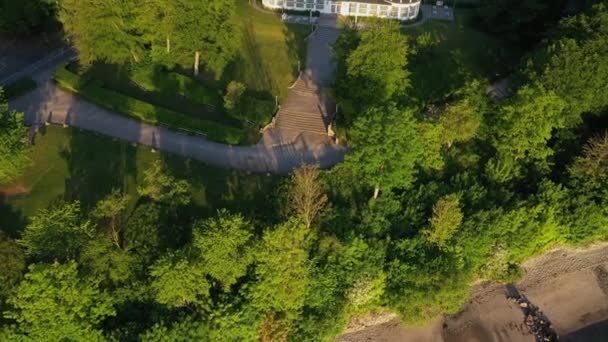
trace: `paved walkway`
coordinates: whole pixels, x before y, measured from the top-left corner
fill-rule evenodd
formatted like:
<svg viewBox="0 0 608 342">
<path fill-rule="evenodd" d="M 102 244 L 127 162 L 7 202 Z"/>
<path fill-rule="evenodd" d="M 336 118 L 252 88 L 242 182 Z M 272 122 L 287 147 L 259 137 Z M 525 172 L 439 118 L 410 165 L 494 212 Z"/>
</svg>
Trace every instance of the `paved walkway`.
<svg viewBox="0 0 608 342">
<path fill-rule="evenodd" d="M 192 136 L 165 128 L 143 123 L 103 109 L 81 99 L 69 92 L 59 89 L 51 79 L 57 64 L 65 61 L 67 57 L 62 60 L 54 61 L 42 69 L 32 72 L 32 76 L 40 86 L 34 91 L 10 102 L 12 108 L 26 113 L 26 122 L 30 124 L 40 124 L 47 122 L 63 124 L 98 133 L 198 160 L 216 166 L 255 172 L 266 172 L 278 174 L 287 174 L 303 163 L 317 163 L 323 168 L 328 168 L 342 161 L 346 150 L 344 146 L 336 145 L 327 135 L 309 132 L 305 129 L 283 129 L 277 128 L 267 130 L 259 143 L 251 146 L 231 146 L 209 141 L 202 137 Z M 309 39 L 310 53 L 305 74 L 313 76 L 311 82 L 326 82 L 330 77 L 332 69 L 327 67 L 327 58 L 324 45 L 319 45 L 315 39 Z M 316 57 L 322 57 L 326 59 L 317 62 Z M 319 49 L 324 50 L 320 53 L 314 53 Z M 329 74 L 321 74 L 325 70 Z"/>
</svg>

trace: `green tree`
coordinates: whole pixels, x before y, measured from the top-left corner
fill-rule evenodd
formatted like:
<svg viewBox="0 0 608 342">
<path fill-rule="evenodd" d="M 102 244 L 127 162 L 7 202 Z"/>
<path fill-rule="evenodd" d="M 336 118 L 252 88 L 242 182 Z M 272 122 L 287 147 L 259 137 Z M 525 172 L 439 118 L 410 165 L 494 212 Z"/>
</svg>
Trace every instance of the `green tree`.
<svg viewBox="0 0 608 342">
<path fill-rule="evenodd" d="M 0 184 L 5 184 L 10 182 L 22 174 L 23 170 L 27 167 L 31 165 L 32 162 L 29 156 L 29 146 L 27 140 L 27 129 L 22 122 L 24 118 L 23 113 L 18 113 L 14 111 L 10 111 L 3 95 L 3 89 L 0 87 L 0 158 L 2 161 L 0 164 Z"/>
<path fill-rule="evenodd" d="M 486 129 L 491 133 L 490 141 L 498 153 L 496 158 L 490 161 L 487 167 L 488 172 L 493 179 L 507 180 L 518 174 L 519 162 L 533 162 L 542 170 L 547 170 L 546 159 L 553 154 L 553 150 L 546 144 L 552 136 L 554 129 L 565 127 L 565 120 L 562 113 L 565 107 L 564 101 L 553 93 L 536 86 L 526 86 L 519 90 L 516 96 L 507 103 L 501 106 L 494 117 L 487 123 Z"/>
<path fill-rule="evenodd" d="M 16 242 L 5 236 L 1 230 L 0 232 L 0 308 L 3 308 L 3 302 L 10 292 L 19 282 L 21 280 L 26 267 L 25 253 Z"/>
<path fill-rule="evenodd" d="M 402 112 L 394 108 L 372 108 L 355 121 L 354 125 L 350 132 L 351 148 L 341 167 L 351 170 L 356 177 L 367 186 L 374 187 L 374 198 L 378 198 L 381 188 L 389 191 L 394 188 L 406 188 L 415 180 L 416 166 L 424 154 L 422 142 L 418 130 L 417 124 L 411 111 Z"/>
<path fill-rule="evenodd" d="M 254 284 L 250 294 L 254 305 L 263 312 L 282 312 L 289 316 L 294 315 L 303 307 L 310 281 L 310 267 L 308 257 L 308 248 L 309 236 L 308 229 L 298 221 L 292 220 L 278 226 L 274 229 L 267 231 L 264 235 L 262 244 L 255 256 L 256 264 L 255 274 L 257 280 Z"/>
<path fill-rule="evenodd" d="M 49 210 L 45 209 L 40 210 L 36 215 L 31 218 L 31 222 L 27 225 L 18 243 L 25 247 L 27 255 L 36 257 L 41 260 L 51 261 L 55 259 L 63 260 L 76 258 L 78 253 L 84 245 L 94 234 L 94 228 L 88 220 L 83 220 L 81 216 L 80 203 L 76 202 L 73 203 L 66 203 Z"/>
<path fill-rule="evenodd" d="M 478 82 L 474 82 L 465 89 L 462 99 L 447 105 L 444 111 L 440 114 L 439 123 L 442 128 L 442 134 L 443 140 L 449 150 L 455 142 L 465 142 L 472 139 L 476 136 L 481 123 L 482 117 L 485 107 L 485 95 L 480 90 L 480 86 Z"/>
<path fill-rule="evenodd" d="M 121 285 L 134 278 L 134 266 L 137 261 L 134 255 L 123 249 L 118 248 L 108 239 L 104 236 L 101 236 L 96 239 L 91 240 L 84 248 L 80 257 L 80 264 L 87 275 L 92 278 L 97 279 L 105 286 L 114 286 Z"/>
<path fill-rule="evenodd" d="M 431 220 L 431 225 L 430 229 L 427 233 L 428 240 L 441 248 L 446 247 L 446 244 L 453 236 L 462 223 L 464 217 L 460 205 L 460 197 L 456 194 L 450 194 L 439 199 L 433 208 L 433 214 Z"/>
<path fill-rule="evenodd" d="M 17 322 L 16 331 L 32 340 L 46 340 L 59 341 L 63 340 L 82 341 L 98 341 L 103 340 L 102 332 L 99 328 L 99 324 L 106 318 L 116 315 L 111 298 L 107 293 L 100 291 L 96 283 L 79 276 L 76 262 L 72 261 L 65 264 L 55 263 L 50 265 L 42 264 L 35 264 L 30 266 L 25 278 L 9 301 L 12 307 L 4 316 Z"/>
<path fill-rule="evenodd" d="M 200 266 L 207 274 L 218 282 L 225 291 L 228 291 L 232 285 L 236 283 L 238 279 L 245 275 L 247 271 L 247 267 L 251 264 L 253 255 L 249 245 L 252 237 L 253 226 L 240 215 L 231 215 L 226 210 L 221 210 L 216 217 L 195 223 L 193 229 L 194 242 L 193 243 L 200 253 Z"/>
<path fill-rule="evenodd" d="M 347 58 L 346 63 L 350 98 L 366 107 L 376 104 L 383 104 L 392 99 L 397 95 L 401 95 L 409 86 L 409 72 L 406 67 L 408 62 L 408 45 L 406 37 L 401 33 L 399 24 L 393 21 L 379 20 L 373 22 L 361 35 L 359 45 Z"/>
<path fill-rule="evenodd" d="M 571 127 L 580 124 L 582 113 L 599 113 L 604 109 L 608 108 L 608 81 L 608 7 L 604 4 L 597 4 L 591 11 L 563 20 L 557 32 L 558 38 L 547 47 L 541 50 L 536 57 L 536 67 L 531 70 L 538 75 L 531 75 L 532 79 L 537 80 L 547 89 L 554 92 L 559 97 L 565 101 L 567 106 L 565 112 L 567 126 Z"/>
<path fill-rule="evenodd" d="M 201 341 L 211 341 L 209 327 L 202 322 L 197 322 L 189 318 L 182 321 L 177 322 L 169 326 L 162 324 L 156 324 L 150 329 L 140 336 L 140 340 L 143 342 L 178 342 Z"/>
<path fill-rule="evenodd" d="M 3 13 L 0 17 L 0 32 L 16 35 L 30 35 L 39 31 L 56 29 L 56 1 L 48 0 L 26 0 L 20 1 L 4 0 L 0 0 L 0 13 Z"/>
<path fill-rule="evenodd" d="M 246 89 L 245 85 L 239 82 L 231 81 L 227 87 L 226 93 L 224 97 L 224 106 L 227 111 L 230 112 L 234 111 L 237 108 Z"/>
<path fill-rule="evenodd" d="M 570 174 L 577 184 L 581 184 L 585 188 L 591 190 L 598 190 L 606 186 L 608 179 L 608 131 L 603 134 L 592 137 L 584 148 L 582 156 L 577 157 L 570 169 Z"/>
<path fill-rule="evenodd" d="M 95 218 L 105 223 L 109 226 L 110 236 L 111 241 L 116 247 L 121 248 L 121 240 L 120 233 L 122 229 L 124 212 L 130 200 L 129 195 L 123 195 L 119 190 L 114 189 L 110 195 L 98 202 L 91 214 Z"/>
<path fill-rule="evenodd" d="M 290 212 L 294 213 L 305 222 L 306 227 L 310 229 L 315 220 L 327 204 L 328 199 L 324 192 L 323 186 L 320 180 L 320 173 L 318 165 L 303 165 L 294 171 L 291 177 L 289 192 L 289 206 Z"/>
<path fill-rule="evenodd" d="M 157 302 L 172 307 L 178 307 L 204 305 L 208 299 L 210 287 L 211 287 L 207 280 L 205 271 L 198 262 L 191 249 L 186 249 L 175 253 L 170 253 L 164 256 L 155 263 L 150 269 L 150 274 L 152 278 L 152 287 Z"/>
<path fill-rule="evenodd" d="M 198 75 L 201 62 L 219 78 L 225 67 L 236 54 L 240 45 L 240 31 L 237 24 L 235 0 L 209 0 L 205 2 L 205 6 L 201 6 L 200 1 L 194 0 L 149 0 L 140 10 L 140 17 L 147 40 L 151 42 L 153 56 L 158 60 L 184 66 L 188 64 L 193 65 L 194 74 Z M 187 62 L 192 61 L 194 55 L 194 64 Z"/>
<path fill-rule="evenodd" d="M 185 205 L 189 204 L 191 199 L 189 192 L 190 190 L 190 186 L 188 182 L 184 180 L 179 180 L 167 173 L 161 161 L 157 160 L 151 167 L 144 172 L 144 181 L 142 186 L 138 187 L 138 192 L 141 196 L 148 197 L 157 202 L 163 202 L 172 206 Z"/>
<path fill-rule="evenodd" d="M 96 61 L 121 64 L 131 61 L 137 62 L 143 59 L 144 51 L 144 41 L 142 40 L 141 27 L 138 27 L 137 10 L 141 4 L 138 0 L 109 1 L 105 0 L 60 0 L 59 18 L 67 35 L 73 38 L 73 42 L 79 53 L 79 59 L 83 64 L 88 65 Z"/>
</svg>

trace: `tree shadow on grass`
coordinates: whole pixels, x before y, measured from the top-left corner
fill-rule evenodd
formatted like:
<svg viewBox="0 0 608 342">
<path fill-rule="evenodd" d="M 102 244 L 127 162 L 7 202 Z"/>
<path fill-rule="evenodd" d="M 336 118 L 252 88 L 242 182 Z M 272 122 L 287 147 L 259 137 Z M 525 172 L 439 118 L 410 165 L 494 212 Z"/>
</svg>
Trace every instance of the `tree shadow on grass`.
<svg viewBox="0 0 608 342">
<path fill-rule="evenodd" d="M 233 80 L 238 80 L 244 83 L 250 91 L 269 93 L 269 89 L 275 91 L 277 86 L 273 81 L 264 63 L 267 62 L 272 63 L 272 61 L 265 61 L 255 34 L 252 20 L 246 20 L 243 24 L 242 46 L 240 52 L 232 62 L 227 67 L 222 78 L 223 83 L 226 84 Z"/>
<path fill-rule="evenodd" d="M 97 202 L 106 196 L 114 189 L 127 190 L 129 177 L 137 178 L 136 156 L 137 152 L 135 148 L 124 142 L 113 141 L 111 138 L 99 136 L 88 132 L 80 132 L 75 130 L 71 137 L 69 147 L 61 152 L 61 156 L 67 161 L 69 173 L 65 180 L 65 188 L 64 199 L 69 202 L 79 200 L 86 211 L 94 207 Z"/>
<path fill-rule="evenodd" d="M 274 209 L 274 203 L 269 198 L 272 194 L 272 190 L 278 182 L 280 178 L 263 174 L 248 174 L 242 171 L 222 169 L 208 166 L 204 164 L 190 159 L 172 155 L 163 155 L 163 161 L 169 173 L 179 178 L 188 180 L 192 188 L 193 201 L 189 207 L 184 209 L 184 214 L 196 217 L 206 217 L 214 215 L 217 210 L 225 208 L 233 212 L 238 212 L 251 219 L 265 220 L 272 216 Z"/>
</svg>

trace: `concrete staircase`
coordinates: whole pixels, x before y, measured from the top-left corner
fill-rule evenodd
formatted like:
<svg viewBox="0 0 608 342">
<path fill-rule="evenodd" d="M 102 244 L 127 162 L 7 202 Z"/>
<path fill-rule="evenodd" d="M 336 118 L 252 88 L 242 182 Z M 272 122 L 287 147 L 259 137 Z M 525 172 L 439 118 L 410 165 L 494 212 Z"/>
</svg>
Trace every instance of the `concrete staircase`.
<svg viewBox="0 0 608 342">
<path fill-rule="evenodd" d="M 327 127 L 325 121 L 324 105 L 322 101 L 321 89 L 317 88 L 304 74 L 296 83 L 290 92 L 287 99 L 279 110 L 276 123 L 275 128 L 284 129 L 321 134 L 327 135 Z"/>
</svg>

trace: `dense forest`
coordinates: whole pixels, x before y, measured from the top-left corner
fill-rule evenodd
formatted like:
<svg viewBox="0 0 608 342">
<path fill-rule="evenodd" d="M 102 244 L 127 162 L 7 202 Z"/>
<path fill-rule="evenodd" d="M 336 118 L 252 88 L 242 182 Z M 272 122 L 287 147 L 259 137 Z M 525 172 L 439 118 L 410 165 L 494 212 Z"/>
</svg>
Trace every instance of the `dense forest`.
<svg viewBox="0 0 608 342">
<path fill-rule="evenodd" d="M 421 92 L 424 64 L 439 53 L 428 35 L 409 36 L 395 21 L 370 21 L 365 29 L 345 28 L 333 48 L 337 68 L 331 92 L 341 108 L 335 123 L 339 138 L 350 147 L 344 162 L 327 171 L 306 164 L 278 183 L 255 215 L 221 209 L 209 217 L 192 211 L 189 180 L 176 175 L 161 161 L 149 167 L 134 199 L 119 187 L 91 207 L 67 199 L 28 218 L 24 231 L 17 232 L 0 221 L 0 340 L 152 341 L 326 341 L 340 334 L 350 317 L 376 310 L 396 311 L 406 324 L 423 323 L 443 313 L 456 313 L 468 297 L 472 284 L 479 280 L 511 282 L 521 277 L 520 263 L 557 245 L 582 245 L 608 238 L 608 6 L 598 0 L 576 15 L 561 17 L 561 12 L 545 16 L 542 8 L 553 1 L 529 0 L 510 10 L 530 14 L 516 26 L 502 15 L 503 23 L 477 22 L 478 28 L 526 49 L 510 74 L 512 96 L 494 100 L 486 90 L 495 79 L 464 75 L 439 95 Z M 63 0 L 59 9 L 45 12 L 57 14 L 67 35 L 79 37 L 75 42 L 83 66 L 93 62 L 136 63 L 149 58 L 159 63 L 192 67 L 199 58 L 207 71 L 219 76 L 236 52 L 235 6 L 223 6 L 230 1 L 209 1 L 209 6 L 192 6 L 192 1 L 149 0 L 150 6 L 139 6 L 137 1 L 112 2 L 93 0 Z M 21 113 L 12 112 L 0 98 L 0 184 L 8 183 L 31 165 Z M 509 1 L 486 1 L 475 13 L 491 19 L 487 9 L 495 5 L 495 13 Z M 33 17 L 30 23 L 12 30 L 20 34 L 39 27 L 44 20 Z M 12 1 L 3 1 L 0 7 L 17 5 Z"/>
</svg>

